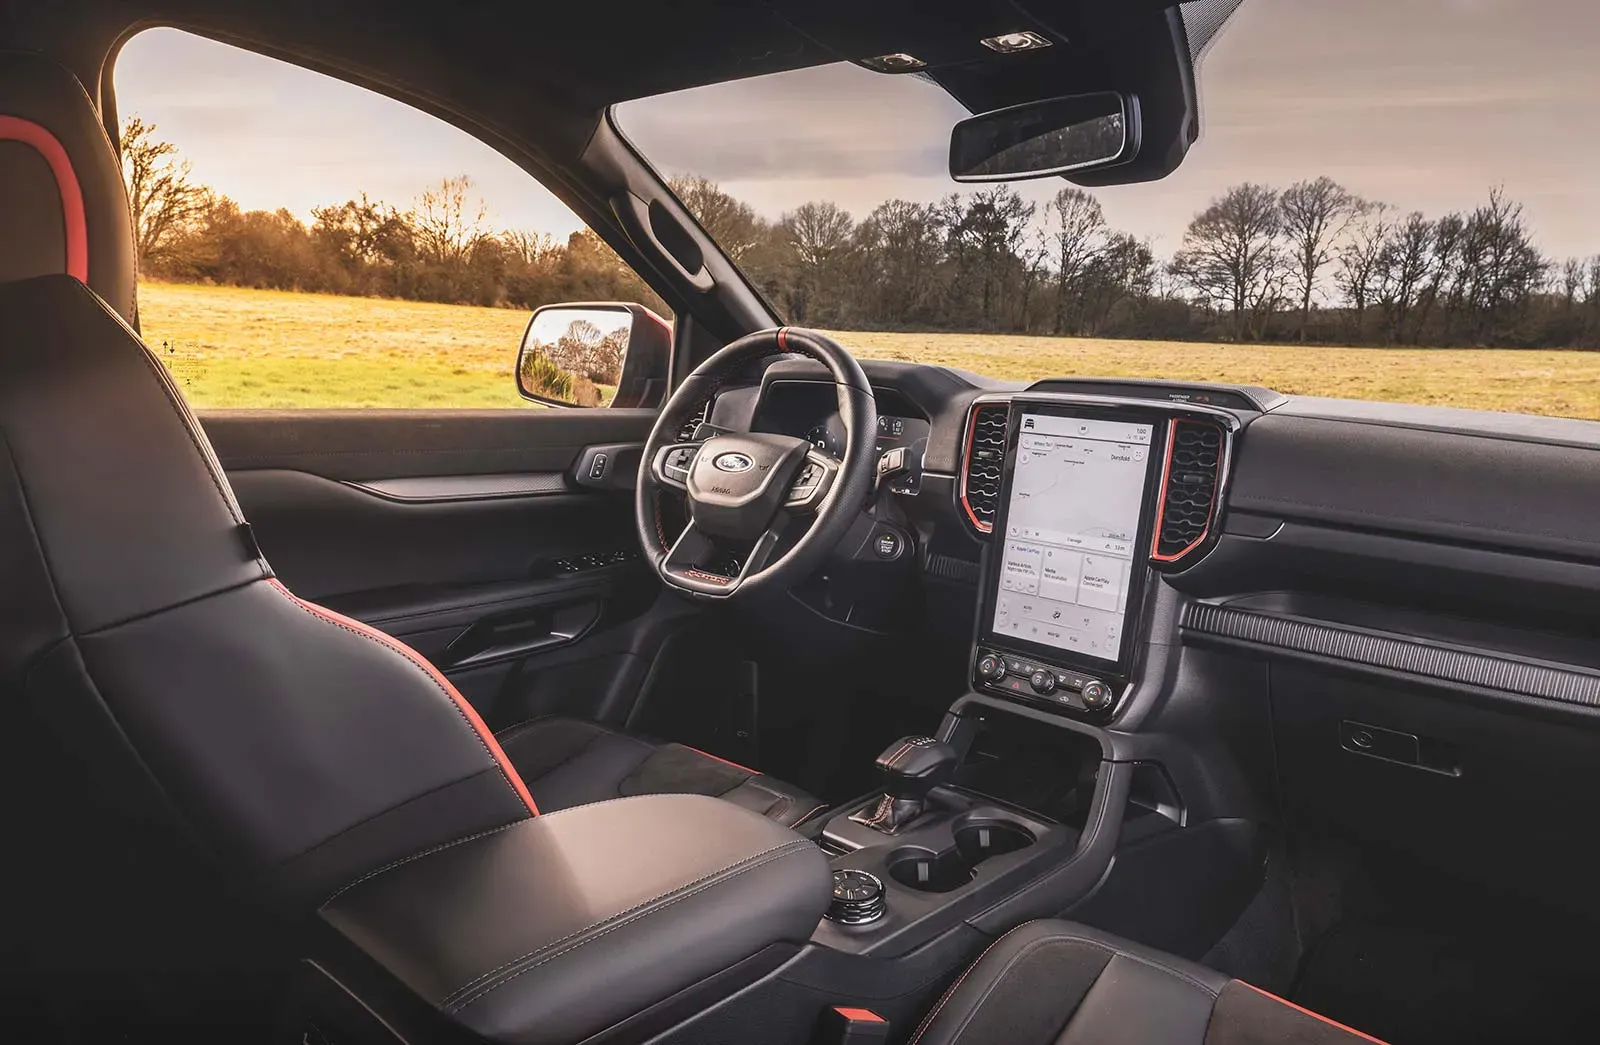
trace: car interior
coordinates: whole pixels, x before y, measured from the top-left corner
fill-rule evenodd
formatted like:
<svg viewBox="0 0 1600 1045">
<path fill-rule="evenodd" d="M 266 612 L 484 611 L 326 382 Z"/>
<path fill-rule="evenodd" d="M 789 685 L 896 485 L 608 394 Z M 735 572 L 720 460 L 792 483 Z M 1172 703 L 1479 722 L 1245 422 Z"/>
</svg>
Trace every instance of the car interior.
<svg viewBox="0 0 1600 1045">
<path fill-rule="evenodd" d="M 1292 395 L 1244 385 L 1062 376 L 1025 385 L 927 363 L 874 361 L 779 316 L 610 118 L 627 99 L 830 62 L 919 55 L 922 74 L 976 115 L 952 131 L 951 175 L 980 182 L 1027 169 L 1090 186 L 1156 180 L 1176 171 L 1199 134 L 1194 58 L 1238 0 L 978 0 L 933 10 L 910 1 L 634 4 L 624 17 L 579 5 L 256 2 L 20 0 L 0 9 L 0 523 L 5 869 L 2 1019 L 14 1041 L 458 1042 L 739 1045 L 1577 1041 L 1593 1038 L 1597 776 L 1600 429 L 1594 422 Z M 617 400 L 603 409 L 196 412 L 141 338 L 136 266 L 111 70 L 122 42 L 149 25 L 178 26 L 402 98 L 487 142 L 551 189 L 673 308 L 670 326 L 636 305 L 613 310 L 630 335 Z M 1056 43 L 1021 63 L 978 42 L 1020 32 Z M 611 61 L 555 44 L 600 33 Z"/>
</svg>

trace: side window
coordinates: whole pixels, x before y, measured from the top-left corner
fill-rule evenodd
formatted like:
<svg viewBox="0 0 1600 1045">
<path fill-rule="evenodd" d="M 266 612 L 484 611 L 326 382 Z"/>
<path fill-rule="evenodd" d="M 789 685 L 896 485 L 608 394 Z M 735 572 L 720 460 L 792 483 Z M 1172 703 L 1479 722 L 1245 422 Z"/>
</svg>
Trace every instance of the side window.
<svg viewBox="0 0 1600 1045">
<path fill-rule="evenodd" d="M 174 29 L 141 32 L 123 47 L 115 69 L 123 166 L 137 231 L 141 331 L 197 408 L 515 408 L 554 402 L 572 405 L 655 405 L 670 348 L 669 310 L 615 253 L 533 177 L 471 135 L 403 103 L 328 76 Z M 581 309 L 549 308 L 563 302 L 588 303 Z"/>
</svg>

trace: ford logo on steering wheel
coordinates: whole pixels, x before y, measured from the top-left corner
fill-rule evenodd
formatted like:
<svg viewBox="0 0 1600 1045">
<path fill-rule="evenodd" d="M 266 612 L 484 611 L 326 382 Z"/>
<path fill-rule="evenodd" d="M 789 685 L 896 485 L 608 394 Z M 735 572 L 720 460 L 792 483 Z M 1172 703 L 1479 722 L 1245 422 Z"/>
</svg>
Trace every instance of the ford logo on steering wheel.
<svg viewBox="0 0 1600 1045">
<path fill-rule="evenodd" d="M 742 453 L 728 452 L 716 456 L 712 463 L 716 469 L 727 472 L 741 472 L 749 470 L 754 463 L 752 458 Z"/>
</svg>

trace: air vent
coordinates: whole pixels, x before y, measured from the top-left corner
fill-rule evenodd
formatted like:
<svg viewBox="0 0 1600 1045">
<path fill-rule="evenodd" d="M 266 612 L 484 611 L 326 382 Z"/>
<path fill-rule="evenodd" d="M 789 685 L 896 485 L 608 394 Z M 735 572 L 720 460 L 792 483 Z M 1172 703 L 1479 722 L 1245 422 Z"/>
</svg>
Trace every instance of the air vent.
<svg viewBox="0 0 1600 1045">
<path fill-rule="evenodd" d="M 972 525 L 982 533 L 991 532 L 998 507 L 1010 407 L 1008 403 L 979 404 L 972 413 L 963 467 L 961 494 L 963 506 Z"/>
<path fill-rule="evenodd" d="M 1161 504 L 1152 558 L 1158 562 L 1176 562 L 1205 541 L 1214 518 L 1222 456 L 1223 433 L 1219 426 L 1206 422 L 1176 419 L 1172 423 L 1172 435 L 1164 471 Z"/>
</svg>

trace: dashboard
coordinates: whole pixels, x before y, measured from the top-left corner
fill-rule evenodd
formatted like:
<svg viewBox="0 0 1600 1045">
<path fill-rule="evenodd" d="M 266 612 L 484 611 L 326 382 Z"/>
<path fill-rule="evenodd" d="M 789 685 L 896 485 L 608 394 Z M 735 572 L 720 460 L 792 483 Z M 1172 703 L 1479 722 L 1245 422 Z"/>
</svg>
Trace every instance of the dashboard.
<svg viewBox="0 0 1600 1045">
<path fill-rule="evenodd" d="M 827 590 L 783 620 L 789 634 L 827 633 L 854 645 L 858 700 L 953 701 L 954 713 L 983 715 L 996 705 L 1095 737 L 1113 762 L 1161 765 L 1177 801 L 1152 777 L 1145 806 L 1182 808 L 1190 818 L 1261 818 L 1260 796 L 1346 833 L 1563 904 L 1591 897 L 1592 839 L 1570 829 L 1574 816 L 1600 815 L 1600 633 L 1600 424 L 1589 421 L 1288 395 L 1250 386 L 1068 377 L 1020 385 L 935 366 L 863 360 L 891 439 L 920 446 L 916 493 L 891 498 L 912 547 L 893 563 L 862 565 L 859 586 L 884 600 L 882 613 L 865 611 L 842 558 L 828 571 Z M 719 396 L 714 412 L 724 421 L 838 445 L 831 391 L 819 365 L 788 359 Z"/>
<path fill-rule="evenodd" d="M 833 385 L 818 382 L 795 380 L 777 380 L 766 385 L 751 430 L 801 437 L 836 459 L 843 459 L 846 432 L 837 410 Z M 879 411 L 876 445 L 879 456 L 898 447 L 907 448 L 907 470 L 891 481 L 891 490 L 899 495 L 914 496 L 921 491 L 923 463 L 931 428 L 928 418 L 902 396 L 881 390 L 877 392 Z"/>
<path fill-rule="evenodd" d="M 1600 716 L 1600 655 L 1590 637 L 1600 626 L 1600 529 L 1589 506 L 1600 502 L 1600 424 L 1588 421 L 1288 395 L 1255 387 L 1157 380 L 1062 378 L 1022 386 L 935 366 L 863 360 L 884 420 L 879 446 L 911 445 L 917 469 L 901 479 L 894 502 L 912 542 L 907 572 L 892 581 L 916 590 L 878 616 L 864 613 L 859 598 L 817 599 L 807 612 L 886 642 L 929 641 L 941 652 L 964 648 L 964 686 L 1060 715 L 1123 722 L 1161 658 L 1189 645 L 1234 649 L 1457 689 L 1542 714 Z M 713 423 L 813 438 L 836 452 L 841 436 L 830 384 L 816 363 L 785 359 L 716 398 Z M 1069 460 L 1077 434 L 1039 427 L 1042 418 L 1153 419 L 1148 459 L 1096 474 Z M 1071 696 L 1096 680 L 1116 691 L 1099 713 Z M 1043 562 L 1069 551 L 1085 556 L 1047 574 Z M 1054 404 L 1026 431 L 1026 408 L 1035 400 Z M 1117 542 L 1094 557 L 1077 545 L 1094 537 Z M 1129 511 L 1136 481 L 1148 482 L 1136 521 Z M 1081 648 L 1096 628 L 1117 647 Z M 1057 627 L 1075 612 L 1078 640 Z M 1053 482 L 1070 468 L 1093 481 Z"/>
</svg>

